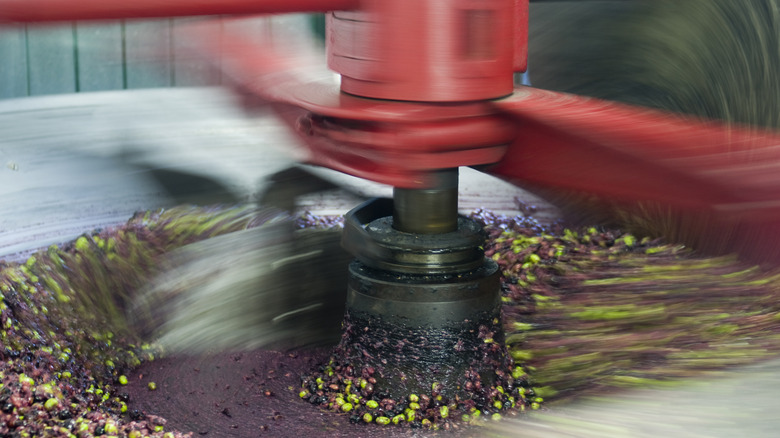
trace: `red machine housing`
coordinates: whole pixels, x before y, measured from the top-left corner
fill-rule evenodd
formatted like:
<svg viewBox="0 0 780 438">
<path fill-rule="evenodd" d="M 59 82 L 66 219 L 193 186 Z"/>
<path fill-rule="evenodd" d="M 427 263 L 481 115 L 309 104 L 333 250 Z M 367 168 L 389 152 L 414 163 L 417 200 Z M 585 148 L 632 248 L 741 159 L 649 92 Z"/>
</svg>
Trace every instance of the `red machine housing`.
<svg viewBox="0 0 780 438">
<path fill-rule="evenodd" d="M 523 0 L 365 0 L 358 11 L 335 11 L 328 15 L 327 27 L 328 67 L 341 74 L 341 91 L 355 95 L 372 98 L 425 102 L 454 102 L 492 99 L 510 95 L 514 89 L 513 72 L 525 70 L 527 54 L 527 32 L 528 0 Z"/>
</svg>

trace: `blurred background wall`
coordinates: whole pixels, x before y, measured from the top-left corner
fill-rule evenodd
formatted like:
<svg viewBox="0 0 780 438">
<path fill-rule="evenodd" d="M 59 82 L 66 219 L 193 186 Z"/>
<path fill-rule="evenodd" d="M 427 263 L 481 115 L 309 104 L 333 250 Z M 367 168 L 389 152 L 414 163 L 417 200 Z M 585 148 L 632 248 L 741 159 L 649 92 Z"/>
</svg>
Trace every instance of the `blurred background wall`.
<svg viewBox="0 0 780 438">
<path fill-rule="evenodd" d="M 113 22 L 80 22 L 41 26 L 25 25 L 0 25 L 0 99 L 40 95 L 124 89 L 221 85 L 222 81 L 220 73 L 205 62 L 187 54 L 186 42 L 177 38 L 175 29 L 198 18 L 172 18 L 151 20 L 128 20 Z M 286 15 L 272 18 L 253 18 L 240 24 L 258 32 L 268 32 L 276 26 L 295 27 L 300 33 L 321 26 L 322 19 L 303 15 Z"/>
</svg>

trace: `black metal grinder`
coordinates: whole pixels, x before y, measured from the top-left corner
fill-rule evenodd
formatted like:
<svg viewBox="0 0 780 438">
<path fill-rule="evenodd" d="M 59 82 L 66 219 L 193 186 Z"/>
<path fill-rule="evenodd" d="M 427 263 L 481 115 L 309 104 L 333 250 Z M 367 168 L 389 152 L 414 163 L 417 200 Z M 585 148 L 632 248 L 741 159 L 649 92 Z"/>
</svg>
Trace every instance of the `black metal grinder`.
<svg viewBox="0 0 780 438">
<path fill-rule="evenodd" d="M 496 380 L 496 370 L 508 369 L 503 332 L 501 328 L 499 272 L 496 263 L 484 256 L 485 233 L 478 222 L 458 214 L 458 169 L 450 169 L 436 173 L 438 184 L 432 189 L 394 189 L 393 199 L 374 199 L 363 204 L 347 213 L 342 245 L 356 257 L 349 267 L 347 308 L 343 337 L 336 353 L 364 374 L 371 374 L 391 398 L 428 393 L 463 398 L 477 386 L 492 386 Z"/>
</svg>

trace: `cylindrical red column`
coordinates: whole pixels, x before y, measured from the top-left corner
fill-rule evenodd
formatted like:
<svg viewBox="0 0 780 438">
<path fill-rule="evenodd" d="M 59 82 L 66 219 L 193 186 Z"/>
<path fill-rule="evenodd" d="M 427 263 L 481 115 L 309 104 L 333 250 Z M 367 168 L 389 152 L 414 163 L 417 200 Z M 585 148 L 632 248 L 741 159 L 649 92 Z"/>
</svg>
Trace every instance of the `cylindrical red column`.
<svg viewBox="0 0 780 438">
<path fill-rule="evenodd" d="M 513 90 L 513 74 L 517 61 L 516 42 L 521 41 L 526 29 L 518 25 L 518 14 L 527 9 L 527 0 L 364 0 L 359 11 L 349 12 L 334 11 L 328 15 L 328 66 L 342 75 L 341 91 L 365 97 L 411 101 L 448 102 L 491 99 L 509 95 Z"/>
</svg>

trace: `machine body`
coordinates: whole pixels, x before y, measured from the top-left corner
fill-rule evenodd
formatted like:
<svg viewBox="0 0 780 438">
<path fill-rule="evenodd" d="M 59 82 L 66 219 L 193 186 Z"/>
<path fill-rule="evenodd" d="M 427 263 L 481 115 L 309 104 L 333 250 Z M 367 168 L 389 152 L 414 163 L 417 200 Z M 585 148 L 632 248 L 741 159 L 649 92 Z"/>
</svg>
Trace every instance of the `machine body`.
<svg viewBox="0 0 780 438">
<path fill-rule="evenodd" d="M 197 22 L 188 35 L 202 52 L 216 60 L 236 88 L 267 105 L 290 127 L 307 151 L 306 161 L 395 186 L 394 200 L 363 205 L 348 215 L 344 243 L 357 257 L 350 270 L 347 327 L 338 350 L 345 370 L 362 370 L 361 378 L 382 380 L 395 391 L 390 396 L 434 391 L 433 398 L 442 395 L 436 384 L 445 383 L 453 400 L 464 400 L 467 386 L 490 389 L 497 381 L 516 390 L 502 344 L 496 267 L 480 253 L 482 238 L 478 227 L 457 215 L 457 167 L 490 165 L 490 172 L 514 181 L 556 189 L 591 193 L 617 200 L 661 203 L 674 208 L 709 212 L 725 225 L 747 219 L 766 228 L 771 236 L 780 236 L 780 209 L 775 199 L 780 187 L 776 166 L 753 167 L 757 156 L 765 163 L 780 163 L 780 136 L 774 132 L 723 125 L 712 121 L 674 117 L 657 111 L 513 85 L 513 74 L 526 68 L 528 0 L 269 1 L 235 0 L 228 2 L 136 2 L 132 5 L 86 0 L 0 0 L 0 19 L 36 21 L 304 11 L 329 11 L 327 38 L 328 67 L 341 75 L 340 87 L 328 82 L 309 81 L 296 73 L 297 61 L 269 45 Z M 768 239 L 761 255 L 780 260 L 780 246 Z M 508 397 L 495 400 L 500 409 L 513 405 Z M 421 352 L 437 346 L 438 352 L 421 361 Z M 391 332 L 401 337 L 392 345 L 384 340 Z M 408 373 L 431 377 L 410 379 Z"/>
</svg>

